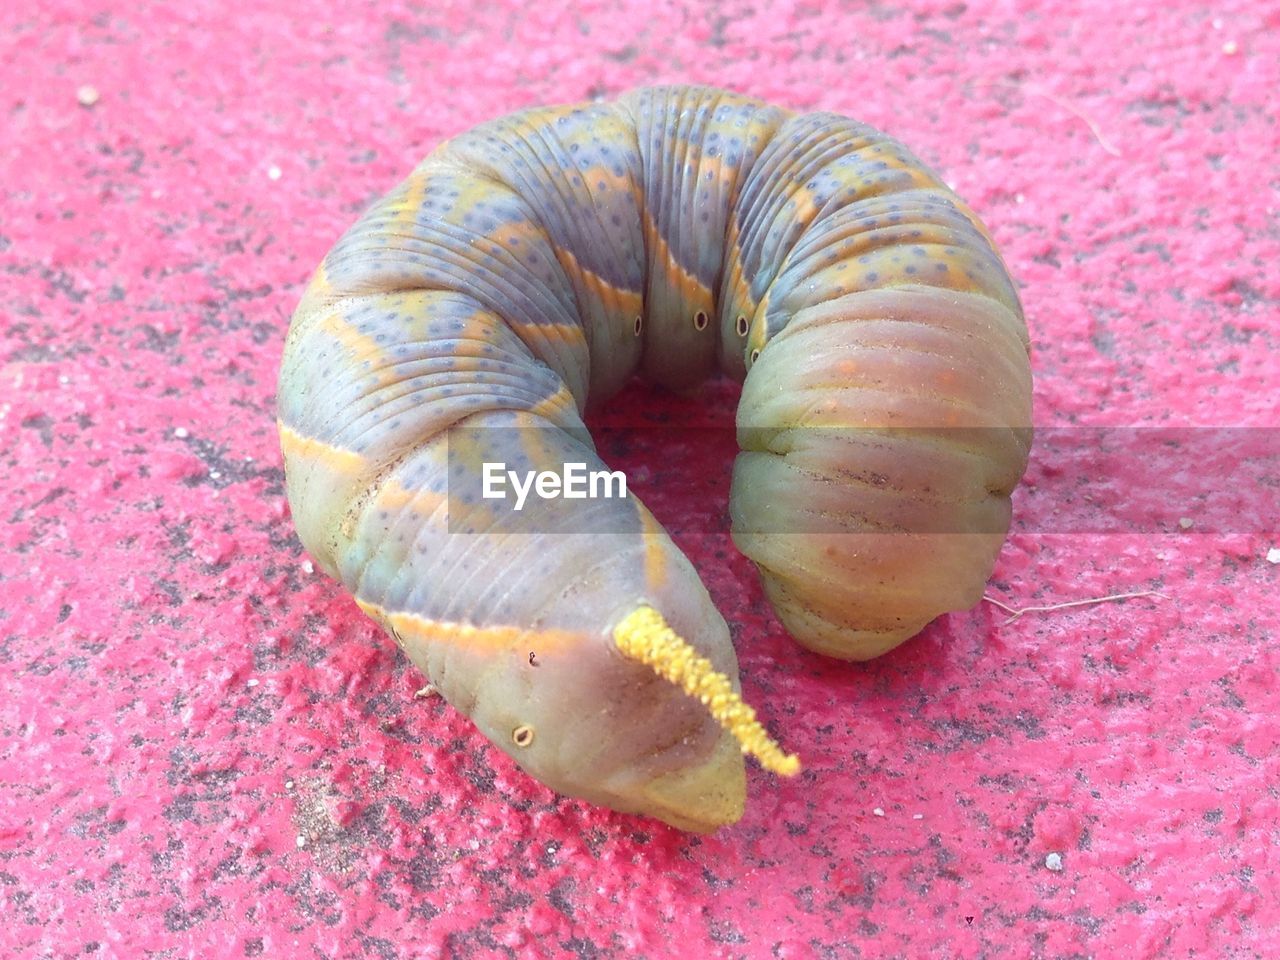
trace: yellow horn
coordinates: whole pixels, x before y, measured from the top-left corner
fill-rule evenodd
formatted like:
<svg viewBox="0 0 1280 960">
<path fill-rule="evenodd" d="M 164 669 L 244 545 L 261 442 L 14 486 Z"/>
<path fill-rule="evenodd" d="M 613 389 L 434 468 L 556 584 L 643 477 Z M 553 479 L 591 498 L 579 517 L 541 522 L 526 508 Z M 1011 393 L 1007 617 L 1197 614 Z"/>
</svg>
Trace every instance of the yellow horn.
<svg viewBox="0 0 1280 960">
<path fill-rule="evenodd" d="M 798 756 L 785 753 L 757 720 L 755 712 L 734 690 L 728 678 L 714 669 L 712 663 L 672 630 L 660 613 L 651 607 L 640 606 L 617 625 L 613 635 L 615 643 L 624 656 L 646 664 L 665 679 L 681 687 L 687 694 L 700 700 L 720 725 L 738 740 L 743 753 L 756 757 L 763 767 L 779 775 L 794 776 L 801 770 Z"/>
</svg>

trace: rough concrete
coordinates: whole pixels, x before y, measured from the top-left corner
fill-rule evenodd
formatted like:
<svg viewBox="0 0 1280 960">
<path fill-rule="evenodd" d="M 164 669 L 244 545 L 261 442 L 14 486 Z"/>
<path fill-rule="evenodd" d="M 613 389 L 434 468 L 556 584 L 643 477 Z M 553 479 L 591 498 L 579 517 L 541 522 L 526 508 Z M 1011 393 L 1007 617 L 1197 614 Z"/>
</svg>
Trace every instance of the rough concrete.
<svg viewBox="0 0 1280 960">
<path fill-rule="evenodd" d="M 990 605 L 944 618 L 899 651 L 864 667 L 804 654 L 777 627 L 750 568 L 720 533 L 680 535 L 736 633 L 746 693 L 807 772 L 787 783 L 751 768 L 746 819 L 708 840 L 557 797 L 527 778 L 440 700 L 414 697 L 420 681 L 341 589 L 309 566 L 288 520 L 273 421 L 274 378 L 287 319 L 306 276 L 345 225 L 443 137 L 523 104 L 586 98 L 657 80 L 715 82 L 797 107 L 845 111 L 903 138 L 980 210 L 1020 282 L 1034 339 L 1038 424 L 1278 426 L 1280 208 L 1275 91 L 1280 89 L 1280 14 L 1270 2 L 1079 3 L 1069 18 L 1047 3 L 736 3 L 369 4 L 343 15 L 330 3 L 110 4 L 56 0 L 7 4 L 0 14 L 0 461 L 0 942 L 12 957 L 834 956 L 1269 957 L 1280 955 L 1280 706 L 1276 529 L 1073 532 L 1055 519 L 1072 465 L 1037 452 L 991 592 L 1016 606 L 1153 588 L 1167 595 L 1007 619 Z M 681 527 L 722 516 L 727 474 L 719 449 L 637 463 L 616 452 L 659 517 Z M 729 422 L 733 391 L 717 386 L 690 403 L 636 389 L 625 399 L 677 422 Z M 1161 480 L 1136 466 L 1124 477 L 1127 502 L 1168 498 Z"/>
</svg>

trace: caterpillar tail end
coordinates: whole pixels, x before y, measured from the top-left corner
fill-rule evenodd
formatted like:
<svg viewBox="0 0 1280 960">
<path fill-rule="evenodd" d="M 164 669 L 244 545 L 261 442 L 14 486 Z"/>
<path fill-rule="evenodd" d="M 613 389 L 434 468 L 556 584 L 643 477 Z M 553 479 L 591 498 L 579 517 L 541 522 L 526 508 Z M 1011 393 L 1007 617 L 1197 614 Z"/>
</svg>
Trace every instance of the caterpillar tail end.
<svg viewBox="0 0 1280 960">
<path fill-rule="evenodd" d="M 737 741 L 742 753 L 753 756 L 766 769 L 783 776 L 795 776 L 801 769 L 799 758 L 782 750 L 757 719 L 754 709 L 744 702 L 725 675 L 715 670 L 711 662 L 672 630 L 658 611 L 648 606 L 639 606 L 618 624 L 613 633 L 615 644 L 624 656 L 646 664 L 658 674 L 704 704 L 715 720 Z"/>
</svg>

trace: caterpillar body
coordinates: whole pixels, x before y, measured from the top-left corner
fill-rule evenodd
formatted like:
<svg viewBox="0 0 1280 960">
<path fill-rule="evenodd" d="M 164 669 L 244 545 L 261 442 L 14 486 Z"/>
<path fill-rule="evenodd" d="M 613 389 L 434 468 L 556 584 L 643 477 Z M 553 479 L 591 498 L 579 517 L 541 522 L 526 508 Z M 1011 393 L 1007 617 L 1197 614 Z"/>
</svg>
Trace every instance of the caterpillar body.
<svg viewBox="0 0 1280 960">
<path fill-rule="evenodd" d="M 831 113 L 798 114 L 724 90 L 677 86 L 635 90 L 618 101 L 528 109 L 447 140 L 345 233 L 315 272 L 292 319 L 279 381 L 279 424 L 291 510 L 303 546 L 390 633 L 441 694 L 532 775 L 559 792 L 703 832 L 739 819 L 745 800 L 744 752 L 784 775 L 798 770 L 742 701 L 729 630 L 687 559 L 638 499 L 542 500 L 518 513 L 477 495 L 483 464 L 500 461 L 555 471 L 572 462 L 604 471 L 581 417 L 634 375 L 682 391 L 718 370 L 744 381 L 730 509 L 736 545 L 755 562 L 778 616 L 800 644 L 839 658 L 864 659 L 891 649 L 941 613 L 976 604 L 1008 528 L 1010 500 L 1029 453 L 1031 385 L 1027 333 L 1015 287 L 978 218 L 902 145 L 867 126 Z"/>
</svg>

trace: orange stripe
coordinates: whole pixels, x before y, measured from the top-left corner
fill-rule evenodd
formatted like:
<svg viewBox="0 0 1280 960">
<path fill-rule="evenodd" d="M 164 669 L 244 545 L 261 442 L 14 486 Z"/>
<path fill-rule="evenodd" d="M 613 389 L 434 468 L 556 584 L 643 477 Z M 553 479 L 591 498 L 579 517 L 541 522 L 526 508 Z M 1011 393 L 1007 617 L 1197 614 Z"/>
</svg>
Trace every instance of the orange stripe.
<svg viewBox="0 0 1280 960">
<path fill-rule="evenodd" d="M 583 634 L 557 629 L 536 630 L 507 625 L 480 627 L 465 623 L 434 620 L 415 613 L 403 611 L 386 611 L 378 605 L 356 598 L 356 602 L 367 615 L 393 632 L 402 643 L 408 638 L 458 645 L 486 654 L 525 649 L 539 653 L 559 652 L 580 646 L 584 640 Z"/>
<path fill-rule="evenodd" d="M 602 304 L 622 314 L 629 320 L 632 316 L 643 312 L 643 294 L 611 283 L 580 263 L 577 257 L 570 251 L 558 245 L 553 248 L 565 271 L 577 274 L 588 288 L 593 290 Z"/>
<path fill-rule="evenodd" d="M 665 548 L 666 535 L 665 531 L 648 510 L 637 501 L 637 505 L 642 527 L 641 534 L 645 542 L 645 550 L 644 559 L 646 583 L 653 591 L 660 591 L 667 581 L 667 558 Z"/>
<path fill-rule="evenodd" d="M 667 241 L 659 230 L 647 208 L 644 212 L 644 227 L 649 246 L 655 257 L 661 260 L 665 263 L 667 277 L 679 291 L 686 303 L 697 304 L 710 301 L 713 292 L 681 265 L 676 259 Z"/>
</svg>

